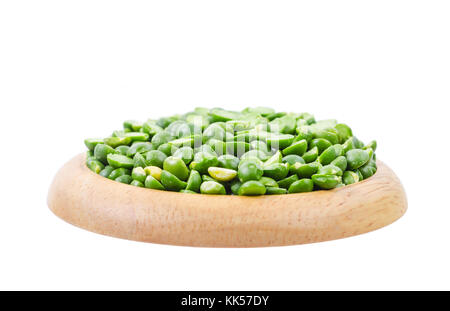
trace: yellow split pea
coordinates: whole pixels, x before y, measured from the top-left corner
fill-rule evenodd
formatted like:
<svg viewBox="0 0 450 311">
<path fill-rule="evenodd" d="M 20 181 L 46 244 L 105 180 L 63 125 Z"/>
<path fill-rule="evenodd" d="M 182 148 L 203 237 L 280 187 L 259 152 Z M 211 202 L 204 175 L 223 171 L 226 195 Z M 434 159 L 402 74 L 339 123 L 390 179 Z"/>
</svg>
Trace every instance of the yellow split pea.
<svg viewBox="0 0 450 311">
<path fill-rule="evenodd" d="M 144 170 L 146 174 L 151 176 L 158 180 L 159 182 L 161 179 L 161 177 L 162 169 L 156 166 L 146 166 Z"/>
<path fill-rule="evenodd" d="M 237 172 L 235 170 L 217 167 L 209 167 L 208 170 L 208 174 L 209 172 L 210 176 L 219 181 L 227 182 L 232 180 L 237 176 Z"/>
</svg>

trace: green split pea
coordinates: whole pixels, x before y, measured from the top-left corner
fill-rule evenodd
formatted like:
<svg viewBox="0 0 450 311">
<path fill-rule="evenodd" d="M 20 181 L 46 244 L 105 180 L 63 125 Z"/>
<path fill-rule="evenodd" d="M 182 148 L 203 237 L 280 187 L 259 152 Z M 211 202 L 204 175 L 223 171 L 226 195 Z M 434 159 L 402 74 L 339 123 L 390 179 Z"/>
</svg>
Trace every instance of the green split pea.
<svg viewBox="0 0 450 311">
<path fill-rule="evenodd" d="M 129 120 L 124 122 L 122 128 L 113 132 L 107 138 L 91 138 L 84 141 L 87 148 L 86 165 L 93 172 L 108 179 L 138 187 L 193 194 L 256 196 L 301 193 L 323 190 L 329 190 L 357 183 L 376 174 L 377 168 L 376 154 L 377 142 L 373 140 L 366 144 L 356 137 L 350 127 L 333 119 L 318 120 L 310 113 L 299 113 L 277 112 L 272 108 L 256 107 L 237 111 L 231 111 L 219 108 L 196 108 L 188 113 L 156 119 L 149 119 L 143 122 Z"/>
</svg>

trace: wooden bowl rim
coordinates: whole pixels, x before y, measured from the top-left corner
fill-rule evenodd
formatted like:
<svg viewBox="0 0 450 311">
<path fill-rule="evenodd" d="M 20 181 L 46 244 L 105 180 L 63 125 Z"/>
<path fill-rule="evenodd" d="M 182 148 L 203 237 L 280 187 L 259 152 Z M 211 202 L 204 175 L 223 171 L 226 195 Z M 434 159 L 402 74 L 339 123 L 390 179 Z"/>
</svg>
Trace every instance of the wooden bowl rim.
<svg viewBox="0 0 450 311">
<path fill-rule="evenodd" d="M 143 187 L 139 187 L 119 182 L 106 178 L 95 173 L 88 168 L 84 163 L 86 157 L 84 153 L 82 153 L 83 159 L 82 157 L 83 163 L 82 168 L 85 173 L 93 175 L 99 182 L 104 182 L 117 184 L 120 186 L 125 186 L 130 187 L 138 191 L 148 191 L 161 193 L 162 192 L 169 196 L 174 195 L 174 196 L 187 195 L 201 195 L 205 197 L 211 197 L 227 199 L 256 199 L 260 200 L 266 198 L 270 200 L 271 197 L 275 198 L 282 196 L 284 197 L 288 195 L 291 196 L 313 196 L 319 194 L 330 194 L 335 193 L 344 189 L 348 189 L 353 188 L 364 185 L 366 183 L 370 182 L 372 178 L 376 178 L 377 174 L 380 170 L 380 166 L 384 169 L 387 166 L 381 161 L 377 159 L 377 171 L 374 175 L 369 178 L 359 182 L 342 187 L 329 190 L 317 190 L 310 192 L 301 193 L 283 194 L 264 195 L 256 196 L 242 196 L 230 194 L 225 195 L 221 195 L 194 193 L 196 194 L 162 190 L 152 189 Z"/>
<path fill-rule="evenodd" d="M 85 154 L 79 154 L 65 164 L 56 175 L 49 191 L 48 204 L 51 210 L 59 217 L 72 224 L 97 233 L 133 240 L 176 245 L 219 247 L 250 247 L 287 245 L 309 243 L 341 238 L 367 232 L 386 226 L 402 216 L 408 207 L 403 187 L 393 171 L 381 161 L 377 161 L 378 170 L 372 177 L 354 184 L 331 190 L 323 190 L 305 193 L 279 195 L 247 196 L 190 194 L 142 188 L 117 182 L 101 176 L 89 170 L 85 164 Z"/>
</svg>

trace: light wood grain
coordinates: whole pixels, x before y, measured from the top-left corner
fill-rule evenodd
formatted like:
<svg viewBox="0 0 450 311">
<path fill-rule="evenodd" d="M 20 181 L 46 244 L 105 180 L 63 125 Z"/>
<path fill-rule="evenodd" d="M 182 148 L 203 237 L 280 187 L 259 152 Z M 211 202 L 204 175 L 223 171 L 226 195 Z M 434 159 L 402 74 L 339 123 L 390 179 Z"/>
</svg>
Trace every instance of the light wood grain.
<svg viewBox="0 0 450 311">
<path fill-rule="evenodd" d="M 249 247 L 276 246 L 309 243 L 337 239 L 365 233 L 388 225 L 402 216 L 407 208 L 406 195 L 400 182 L 392 170 L 378 160 L 378 172 L 372 177 L 360 183 L 329 191 L 318 191 L 310 193 L 254 197 L 186 194 L 140 188 L 115 182 L 91 172 L 84 164 L 84 154 L 80 154 L 65 164 L 59 171 L 55 177 L 48 194 L 48 205 L 57 216 L 74 225 L 97 233 L 126 239 L 156 243 L 191 246 L 216 247 Z"/>
</svg>

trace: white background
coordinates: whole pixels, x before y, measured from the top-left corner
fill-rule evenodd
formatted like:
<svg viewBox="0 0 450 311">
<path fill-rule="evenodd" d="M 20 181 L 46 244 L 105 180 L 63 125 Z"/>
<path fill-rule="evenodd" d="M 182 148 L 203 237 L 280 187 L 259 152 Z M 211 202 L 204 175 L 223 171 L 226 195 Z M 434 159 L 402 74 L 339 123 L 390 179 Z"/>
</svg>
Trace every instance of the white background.
<svg viewBox="0 0 450 311">
<path fill-rule="evenodd" d="M 450 89 L 450 10 L 449 1 L 89 1 L 0 1 L 0 103 L 1 107 L 0 200 L 0 289 L 84 289 L 209 290 L 432 289 L 450 289 L 449 119 Z M 367 141 L 375 138 L 379 141 L 378 157 L 387 163 L 400 177 L 408 195 L 409 209 L 403 218 L 386 228 L 356 237 L 310 245 L 249 249 L 219 249 L 179 247 L 139 243 L 102 236 L 73 227 L 54 216 L 46 206 L 47 191 L 54 174 L 71 157 L 85 150 L 83 138 L 108 135 L 126 119 L 144 120 L 187 111 L 196 106 L 238 109 L 255 105 L 271 106 L 283 111 L 310 111 L 319 119 L 331 117 L 350 124 L 359 137 Z"/>
</svg>

